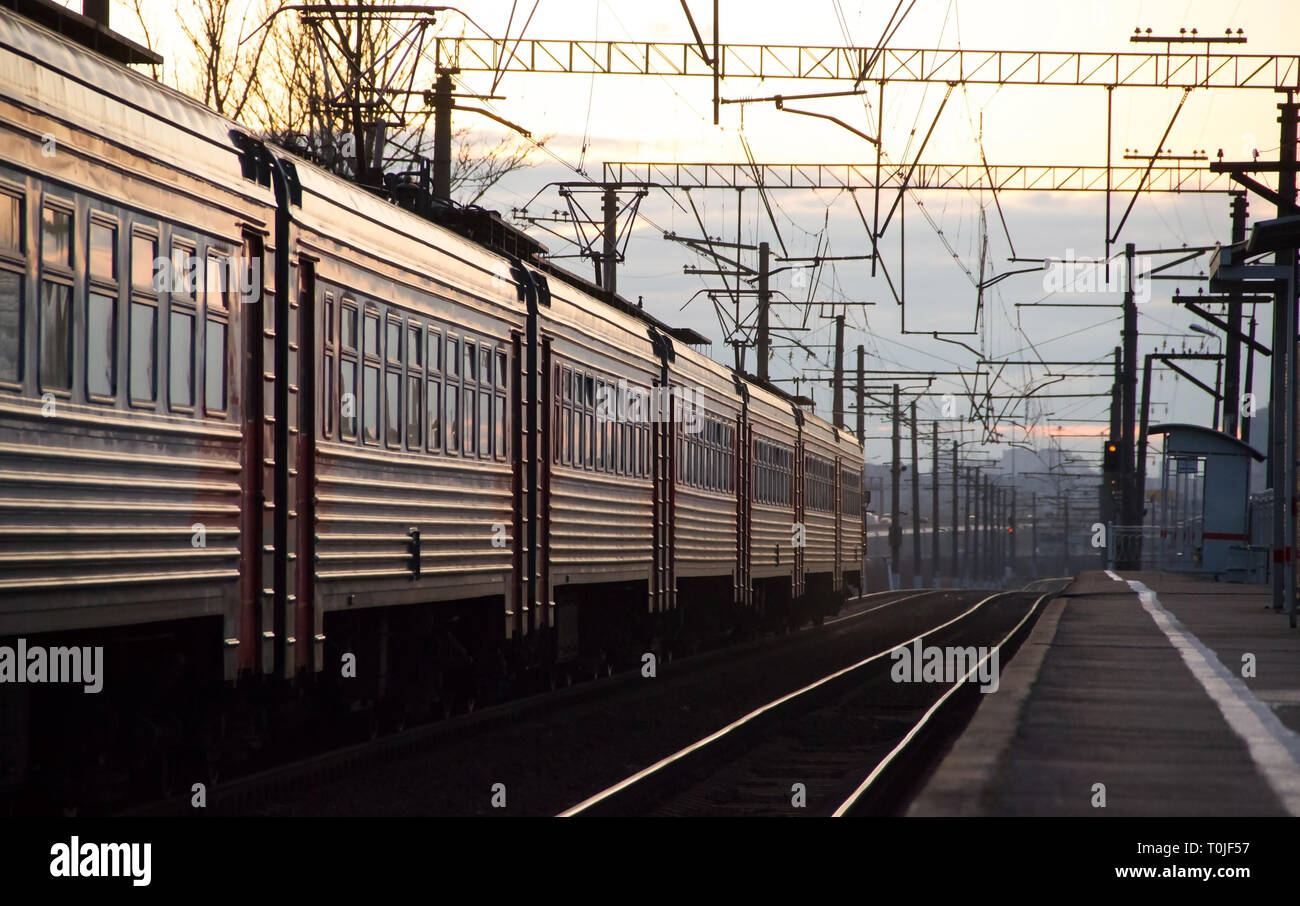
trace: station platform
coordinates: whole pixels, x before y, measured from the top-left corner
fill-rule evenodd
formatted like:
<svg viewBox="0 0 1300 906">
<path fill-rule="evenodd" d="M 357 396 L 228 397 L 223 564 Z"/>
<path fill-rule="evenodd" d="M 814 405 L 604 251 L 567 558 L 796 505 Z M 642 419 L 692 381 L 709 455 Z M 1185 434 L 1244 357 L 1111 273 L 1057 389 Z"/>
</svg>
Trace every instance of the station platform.
<svg viewBox="0 0 1300 906">
<path fill-rule="evenodd" d="M 908 815 L 1116 815 L 1139 816 L 1300 815 L 1300 631 L 1289 629 L 1287 615 L 1272 611 L 1267 586 L 1220 584 L 1167 572 L 1083 572 L 1049 605 L 1011 662 L 1002 666 L 999 691 L 985 696 L 969 725 L 909 807 Z"/>
</svg>

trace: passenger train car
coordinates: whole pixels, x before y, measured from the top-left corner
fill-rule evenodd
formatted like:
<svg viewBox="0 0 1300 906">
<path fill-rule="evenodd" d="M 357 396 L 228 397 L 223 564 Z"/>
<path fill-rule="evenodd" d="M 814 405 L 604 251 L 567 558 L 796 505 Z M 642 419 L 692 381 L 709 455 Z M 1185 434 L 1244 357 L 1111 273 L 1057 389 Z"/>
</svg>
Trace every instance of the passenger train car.
<svg viewBox="0 0 1300 906">
<path fill-rule="evenodd" d="M 195 102 L 3 8 L 0 15 L 0 645 L 103 647 L 103 692 L 0 681 L 0 790 L 38 785 L 71 802 L 112 784 L 164 783 L 189 756 L 215 763 L 241 738 L 290 729 L 300 700 L 396 720 L 472 702 L 529 677 L 545 682 L 636 662 L 642 652 L 690 649 L 726 634 L 821 619 L 862 583 L 861 444 L 776 390 L 709 360 L 639 308 L 549 264 L 537 244 L 485 212 L 447 208 L 431 219 L 406 210 L 417 187 L 398 184 L 385 199 L 271 146 Z"/>
</svg>

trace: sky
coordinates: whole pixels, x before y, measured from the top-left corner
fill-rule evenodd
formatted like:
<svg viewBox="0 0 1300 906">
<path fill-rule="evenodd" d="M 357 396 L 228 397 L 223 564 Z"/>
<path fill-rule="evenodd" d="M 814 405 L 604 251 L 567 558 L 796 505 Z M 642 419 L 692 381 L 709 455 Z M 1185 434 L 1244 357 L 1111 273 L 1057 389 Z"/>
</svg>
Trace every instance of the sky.
<svg viewBox="0 0 1300 906">
<path fill-rule="evenodd" d="M 987 237 L 986 276 L 1018 269 L 1009 256 L 1056 259 L 1102 255 L 1106 205 L 1102 193 L 1000 193 L 1002 222 L 990 191 L 912 192 L 881 243 L 881 255 L 895 279 L 905 270 L 908 331 L 888 284 L 862 260 L 823 266 L 810 292 L 808 270 L 791 268 L 773 277 L 773 287 L 802 302 L 810 297 L 827 305 L 775 307 L 772 376 L 813 395 L 820 415 L 829 415 L 830 389 L 823 381 L 832 358 L 833 322 L 819 314 L 846 314 L 846 366 L 854 367 L 856 345 L 866 347 L 868 368 L 973 372 L 975 352 L 930 333 L 973 330 L 982 245 Z M 772 103 L 724 104 L 719 126 L 712 123 L 711 82 L 706 78 L 508 74 L 483 106 L 549 140 L 531 156 L 535 166 L 506 178 L 483 201 L 506 214 L 525 205 L 534 216 L 564 207 L 553 182 L 599 178 L 606 161 L 743 162 L 746 144 L 759 163 L 875 163 L 875 148 L 834 123 L 779 111 Z M 1117 304 L 1119 291 L 1065 292 L 1038 271 L 1007 278 L 985 292 L 978 333 L 951 336 L 990 359 L 1089 362 L 1054 370 L 1079 375 L 1049 385 L 1044 366 L 995 366 L 1002 441 L 1098 454 L 1108 415 L 1112 349 L 1120 342 L 1120 308 L 1025 307 L 1018 302 Z M 1300 48 L 1300 9 L 1286 0 L 1076 0 L 916 0 L 889 45 L 895 48 L 1126 51 L 1151 47 L 1128 42 L 1136 27 L 1167 35 L 1195 27 L 1205 35 L 1244 30 L 1240 53 L 1285 53 Z M 981 152 L 990 164 L 1103 164 L 1107 158 L 1106 91 L 1100 87 L 955 86 L 924 150 L 924 163 L 979 163 Z M 619 291 L 668 323 L 693 327 L 713 339 L 712 356 L 732 362 L 718 318 L 700 290 L 719 286 L 717 278 L 683 274 L 683 265 L 713 266 L 663 234 L 698 235 L 699 227 L 684 194 L 653 189 L 640 208 L 618 276 Z M 723 43 L 874 46 L 896 4 L 892 1 L 810 0 L 801 4 L 721 0 L 718 29 Z M 769 191 L 770 219 L 753 190 L 741 195 L 740 241 L 784 246 L 789 256 L 863 255 L 870 249 L 868 236 L 846 192 Z M 1277 158 L 1276 94 L 1268 90 L 1196 90 L 1188 95 L 1162 147 L 1172 153 Z M 525 37 L 690 42 L 690 30 L 679 3 L 623 0 L 537 0 Z M 840 117 L 861 131 L 879 135 L 887 161 L 913 160 L 945 94 L 945 85 L 889 84 L 881 116 L 873 92 L 867 97 L 802 101 L 800 106 Z M 1229 204 L 1226 194 L 1144 194 L 1138 198 L 1117 242 L 1133 242 L 1142 252 L 1227 241 Z M 1180 102 L 1178 90 L 1122 88 L 1113 92 L 1111 152 L 1117 163 L 1129 150 L 1152 153 Z M 1148 281 L 1139 317 L 1140 355 L 1160 348 L 1218 352 L 1219 341 L 1187 330 L 1195 318 L 1169 300 L 1175 291 L 1195 295 L 1203 282 Z M 1152 384 L 1152 421 L 1210 422 L 1210 397 L 1169 371 Z M 940 419 L 944 435 L 978 442 L 960 377 L 937 377 L 928 389 L 954 395 L 919 398 L 918 419 Z M 157 48 L 184 80 L 185 47 L 172 0 L 144 0 L 144 13 Z M 848 88 L 842 83 L 727 77 L 720 88 L 727 99 Z M 726 190 L 691 193 L 708 233 L 736 242 L 736 192 Z M 513 8 L 510 0 L 481 0 L 462 7 L 484 31 L 503 36 Z M 889 455 L 889 423 L 879 408 L 866 418 L 867 459 L 879 463 Z M 474 113 L 457 113 L 456 123 L 491 141 L 500 126 Z M 458 90 L 488 93 L 491 73 L 464 73 Z M 712 31 L 711 3 L 690 0 L 691 13 L 707 37 Z M 126 3 L 114 5 L 114 28 L 140 37 Z M 519 0 L 508 37 L 517 37 L 534 0 Z M 478 33 L 452 12 L 443 19 L 444 34 Z M 1267 360 L 1256 362 L 1259 406 L 1267 405 Z M 1133 196 L 1115 193 L 1110 202 L 1116 224 Z M 1250 220 L 1274 217 L 1270 206 L 1252 197 Z M 1192 363 L 1189 370 L 1213 384 L 1214 363 Z M 1203 274 L 1204 257 L 1171 270 L 1180 274 Z M 553 237 L 542 237 L 558 256 L 576 251 Z M 1259 310 L 1260 336 L 1268 343 L 1270 312 Z M 566 265 L 587 276 L 591 264 L 570 258 Z M 875 306 L 830 307 L 837 302 L 874 302 Z M 1152 254 L 1142 264 L 1169 260 Z"/>
</svg>

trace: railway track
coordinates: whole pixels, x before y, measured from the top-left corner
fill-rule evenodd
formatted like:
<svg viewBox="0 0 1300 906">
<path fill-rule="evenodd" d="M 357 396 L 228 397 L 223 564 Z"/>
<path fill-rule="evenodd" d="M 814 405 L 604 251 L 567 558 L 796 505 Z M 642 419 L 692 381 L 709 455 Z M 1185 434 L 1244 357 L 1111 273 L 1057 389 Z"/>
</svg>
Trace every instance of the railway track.
<svg viewBox="0 0 1300 906">
<path fill-rule="evenodd" d="M 987 647 L 983 657 L 954 681 L 941 684 L 892 682 L 894 644 L 755 709 L 737 720 L 560 812 L 560 816 L 597 815 L 706 815 L 803 814 L 836 816 L 889 813 L 897 809 L 934 759 L 929 743 L 959 730 L 979 695 L 971 681 L 995 654 L 1004 661 L 1014 650 L 1042 607 L 1062 586 L 1051 590 L 994 593 L 981 598 L 966 611 L 907 640 L 904 644 Z"/>
<path fill-rule="evenodd" d="M 633 670 L 506 702 L 438 722 L 419 725 L 371 740 L 330 750 L 213 784 L 205 792 L 211 813 L 244 814 L 263 812 L 282 799 L 293 799 L 314 788 L 381 768 L 387 763 L 416 755 L 454 740 L 491 735 L 495 730 L 527 720 L 545 720 L 551 714 L 605 696 L 616 695 L 618 690 L 637 684 L 641 675 Z M 761 638 L 675 660 L 670 668 L 678 678 L 726 662 L 738 660 L 758 648 L 802 643 L 860 619 L 881 608 L 921 598 L 934 592 L 918 591 L 887 591 L 864 595 L 846 607 L 849 612 L 825 621 L 822 627 L 809 626 L 791 635 Z M 175 796 L 129 808 L 120 814 L 139 817 L 193 814 L 190 790 Z"/>
</svg>

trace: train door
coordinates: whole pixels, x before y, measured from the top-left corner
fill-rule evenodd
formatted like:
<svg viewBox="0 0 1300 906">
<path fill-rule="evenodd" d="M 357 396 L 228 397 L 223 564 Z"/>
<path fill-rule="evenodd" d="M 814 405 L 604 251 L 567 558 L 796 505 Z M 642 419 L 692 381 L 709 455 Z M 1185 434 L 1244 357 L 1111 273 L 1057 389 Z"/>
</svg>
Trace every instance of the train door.
<svg viewBox="0 0 1300 906">
<path fill-rule="evenodd" d="M 791 474 L 794 521 L 804 528 L 801 539 L 806 541 L 804 478 L 805 456 L 803 427 L 804 423 L 803 412 L 795 406 L 794 413 L 797 434 Z M 795 600 L 802 598 L 805 593 L 805 546 L 801 544 L 793 548 L 794 569 L 791 592 Z"/>
<path fill-rule="evenodd" d="M 833 475 L 834 551 L 833 582 L 833 589 L 839 591 L 842 587 L 842 569 L 841 565 L 843 540 L 842 539 L 843 524 L 842 519 L 842 484 L 841 457 L 837 455 L 834 460 Z"/>
<path fill-rule="evenodd" d="M 300 429 L 291 435 L 296 450 L 292 451 L 290 461 L 296 464 L 296 497 L 295 590 L 297 597 L 296 618 L 293 622 L 288 672 L 310 669 L 320 673 L 323 667 L 324 646 L 323 615 L 315 605 L 314 597 L 315 529 L 315 449 L 322 403 L 317 381 L 318 363 L 322 362 L 319 343 L 323 310 L 318 308 L 315 283 L 315 260 L 300 256 L 298 267 L 298 288 L 295 317 L 299 327 L 297 350 L 297 405 L 291 407 L 301 420 Z"/>
</svg>

